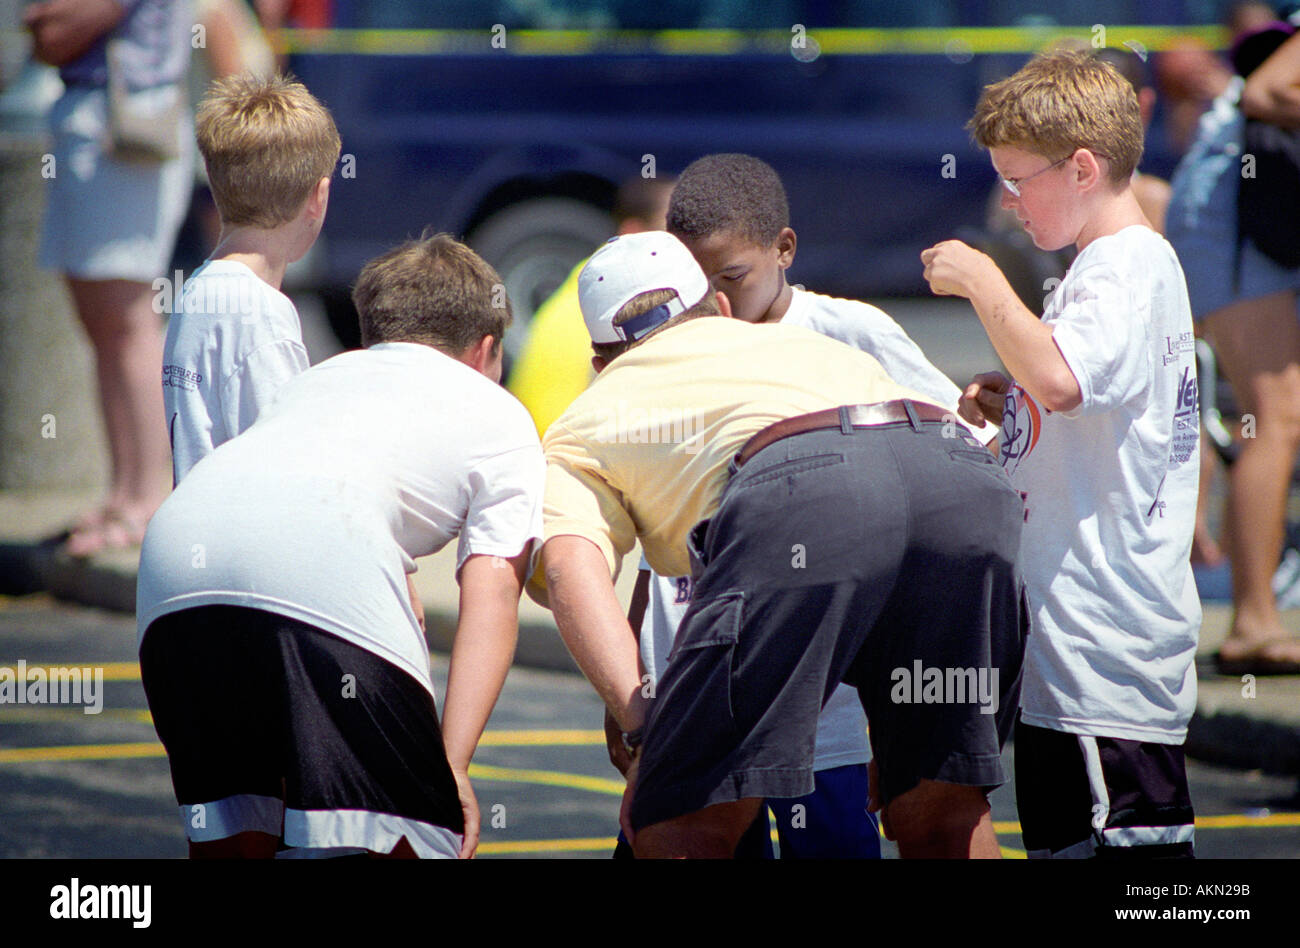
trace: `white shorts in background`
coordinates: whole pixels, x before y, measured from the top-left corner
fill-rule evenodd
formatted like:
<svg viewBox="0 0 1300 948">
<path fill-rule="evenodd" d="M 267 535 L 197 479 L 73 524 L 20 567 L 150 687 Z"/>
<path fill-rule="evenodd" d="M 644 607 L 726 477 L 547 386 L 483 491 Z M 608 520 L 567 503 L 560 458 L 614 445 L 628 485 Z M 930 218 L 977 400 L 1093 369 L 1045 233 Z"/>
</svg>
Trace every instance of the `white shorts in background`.
<svg viewBox="0 0 1300 948">
<path fill-rule="evenodd" d="M 166 274 L 178 232 L 186 214 L 192 190 L 195 147 L 192 124 L 187 120 L 181 130 L 181 158 L 163 162 L 124 162 L 105 155 L 107 128 L 107 95 L 105 89 L 73 88 L 67 90 L 50 111 L 50 124 L 53 140 L 51 176 L 47 181 L 47 198 L 40 253 L 40 266 L 83 280 L 121 279 L 148 283 Z"/>
</svg>

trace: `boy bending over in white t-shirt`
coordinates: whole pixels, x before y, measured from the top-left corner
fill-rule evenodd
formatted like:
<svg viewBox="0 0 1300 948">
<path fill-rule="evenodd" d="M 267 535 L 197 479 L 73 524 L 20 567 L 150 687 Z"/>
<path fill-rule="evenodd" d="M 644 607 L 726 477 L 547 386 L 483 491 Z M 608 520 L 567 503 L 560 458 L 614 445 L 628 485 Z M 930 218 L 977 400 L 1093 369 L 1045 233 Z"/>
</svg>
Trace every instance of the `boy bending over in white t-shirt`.
<svg viewBox="0 0 1300 948">
<path fill-rule="evenodd" d="M 1192 323 L 1183 273 L 1172 249 L 1145 218 L 1129 185 L 1144 143 L 1135 93 L 1113 68 L 1082 51 L 1040 55 L 1010 78 L 985 88 L 970 126 L 1006 186 L 1002 206 L 1014 210 L 1039 248 L 1053 251 L 1074 242 L 1080 252 L 1039 320 L 1022 305 L 992 260 L 959 241 L 943 241 L 920 255 L 934 293 L 969 297 L 1012 379 L 995 372 L 977 376 L 963 395 L 962 414 L 1002 421 L 1001 460 L 1026 502 L 1022 565 L 1036 625 L 1028 640 L 1019 720 L 1015 734 L 1017 799 L 1025 846 L 1032 856 L 1192 856 L 1193 816 L 1181 748 L 1196 700 L 1195 654 L 1201 611 L 1189 561 L 1197 497 L 1199 423 Z"/>
<path fill-rule="evenodd" d="M 468 765 L 510 666 L 517 634 L 517 601 L 541 526 L 545 466 L 534 426 L 524 407 L 499 385 L 503 337 L 511 310 L 494 305 L 500 276 L 470 249 L 443 234 L 402 246 L 366 264 L 354 290 L 365 349 L 341 354 L 289 380 L 248 431 L 216 449 L 188 475 L 153 517 L 142 548 L 137 599 L 142 680 L 160 739 L 166 748 L 180 812 L 194 857 L 270 857 L 283 848 L 452 858 L 473 856 L 480 823 Z M 441 723 L 435 708 L 427 646 L 402 581 L 414 558 L 434 553 L 456 538 L 460 608 Z"/>
</svg>

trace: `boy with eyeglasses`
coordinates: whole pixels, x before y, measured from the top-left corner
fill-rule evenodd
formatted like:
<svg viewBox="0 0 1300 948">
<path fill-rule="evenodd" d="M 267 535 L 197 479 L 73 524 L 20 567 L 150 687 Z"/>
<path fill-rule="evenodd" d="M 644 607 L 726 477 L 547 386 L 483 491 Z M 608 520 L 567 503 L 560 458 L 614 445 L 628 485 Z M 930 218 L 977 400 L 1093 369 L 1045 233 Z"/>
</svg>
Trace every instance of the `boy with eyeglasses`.
<svg viewBox="0 0 1300 948">
<path fill-rule="evenodd" d="M 1036 626 L 1028 642 L 1017 741 L 1017 797 L 1025 845 L 1032 857 L 1192 856 L 1194 820 L 1181 749 L 1196 697 L 1195 655 L 1201 612 L 1189 561 L 1197 499 L 1199 418 L 1192 324 L 1184 276 L 1174 251 L 1145 218 L 1130 185 L 1144 142 L 1138 103 L 1131 87 L 1112 67 L 1086 52 L 1062 51 L 1038 56 L 1013 76 L 985 88 L 970 125 L 1005 185 L 1003 206 L 1013 210 L 1040 249 L 1055 250 L 1074 242 L 1079 253 L 1039 321 L 1020 301 L 992 260 L 959 241 L 945 241 L 921 253 L 927 279 L 936 294 L 969 297 L 1011 378 L 996 372 L 977 375 L 962 396 L 962 414 L 1002 422 L 1001 461 L 1026 502 L 1022 563 Z"/>
</svg>

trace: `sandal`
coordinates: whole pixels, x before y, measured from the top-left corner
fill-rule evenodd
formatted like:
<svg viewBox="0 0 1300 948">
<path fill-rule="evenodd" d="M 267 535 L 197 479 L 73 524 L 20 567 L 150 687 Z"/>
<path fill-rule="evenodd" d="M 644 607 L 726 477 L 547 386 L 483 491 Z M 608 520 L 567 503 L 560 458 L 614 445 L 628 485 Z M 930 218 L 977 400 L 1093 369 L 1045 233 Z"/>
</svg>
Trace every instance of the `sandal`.
<svg viewBox="0 0 1300 948">
<path fill-rule="evenodd" d="M 1300 675 L 1300 658 L 1282 658 L 1267 654 L 1278 646 L 1292 646 L 1296 652 L 1300 654 L 1300 639 L 1289 637 L 1280 637 L 1260 642 L 1242 655 L 1227 659 L 1222 652 L 1216 652 L 1214 656 L 1215 665 L 1220 674 L 1232 676 L 1251 675 L 1259 676 L 1280 675 Z"/>
</svg>

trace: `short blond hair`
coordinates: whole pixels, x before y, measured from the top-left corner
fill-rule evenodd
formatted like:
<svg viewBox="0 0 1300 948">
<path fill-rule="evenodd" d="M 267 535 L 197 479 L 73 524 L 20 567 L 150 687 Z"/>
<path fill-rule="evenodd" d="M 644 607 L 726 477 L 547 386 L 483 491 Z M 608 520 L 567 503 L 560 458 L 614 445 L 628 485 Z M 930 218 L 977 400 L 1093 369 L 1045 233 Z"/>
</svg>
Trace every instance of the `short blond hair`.
<svg viewBox="0 0 1300 948">
<path fill-rule="evenodd" d="M 339 134 L 329 111 L 301 83 L 282 75 L 263 77 L 246 74 L 215 80 L 197 109 L 196 120 L 197 144 L 204 158 L 213 197 L 224 223 L 271 228 L 288 222 L 298 214 L 321 178 L 330 176 L 342 150 Z"/>
<path fill-rule="evenodd" d="M 968 127 L 978 144 L 984 148 L 1015 147 L 1057 160 L 1083 148 L 1110 160 L 1109 180 L 1118 185 L 1130 179 L 1143 153 L 1144 132 L 1137 98 L 1132 86 L 1115 68 L 1088 51 L 1058 49 L 1038 55 L 1013 75 L 984 88 Z"/>
</svg>

